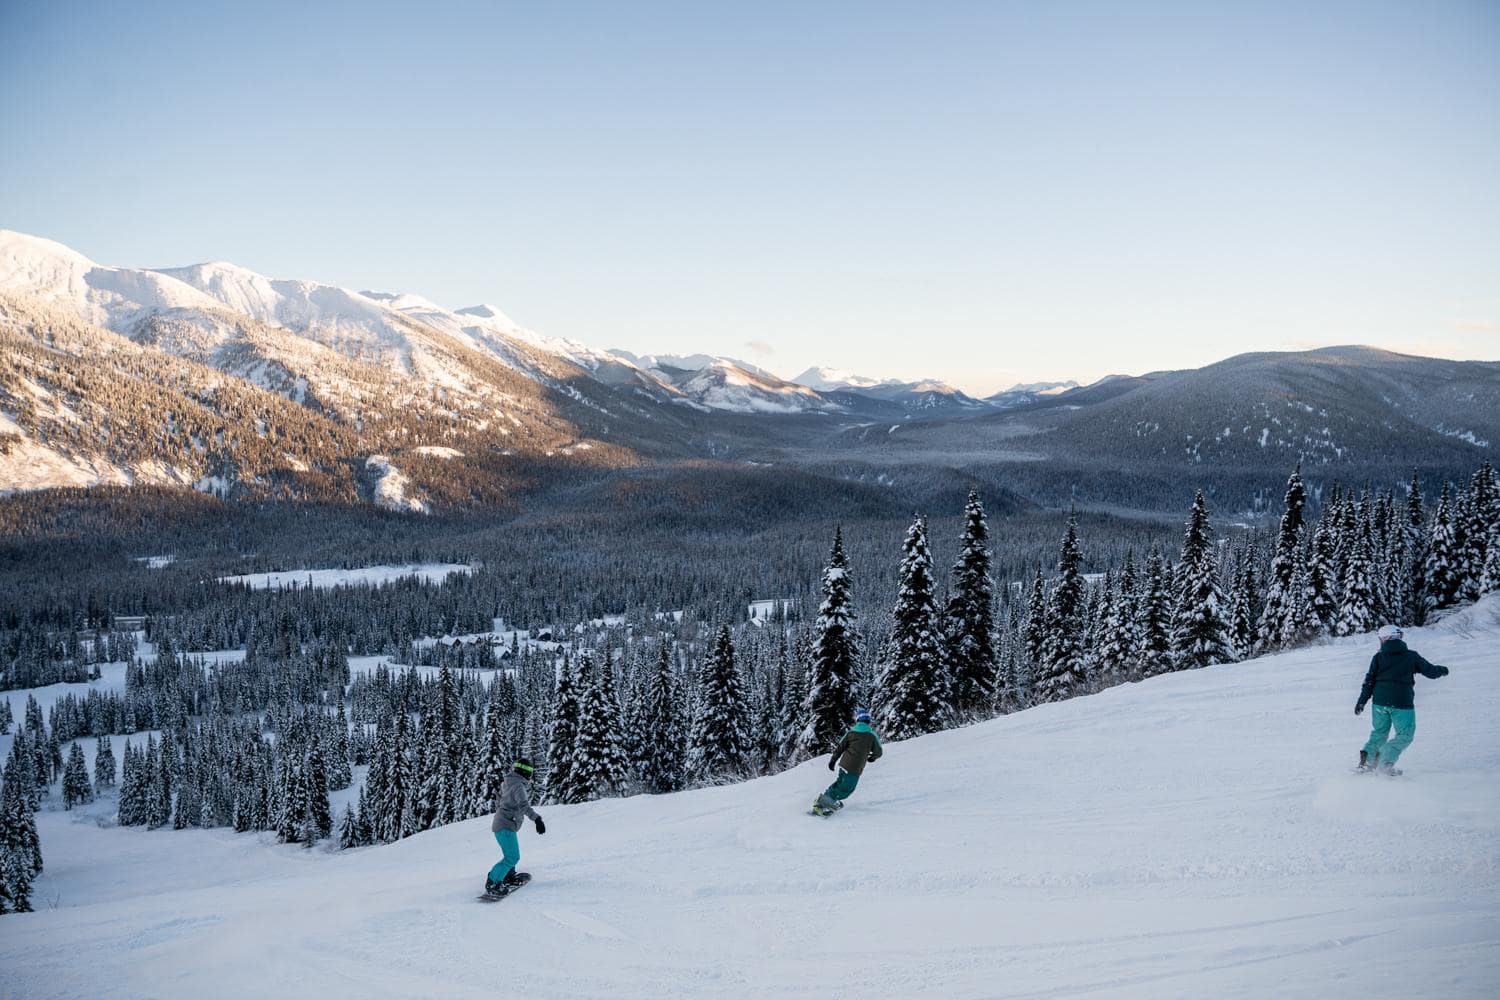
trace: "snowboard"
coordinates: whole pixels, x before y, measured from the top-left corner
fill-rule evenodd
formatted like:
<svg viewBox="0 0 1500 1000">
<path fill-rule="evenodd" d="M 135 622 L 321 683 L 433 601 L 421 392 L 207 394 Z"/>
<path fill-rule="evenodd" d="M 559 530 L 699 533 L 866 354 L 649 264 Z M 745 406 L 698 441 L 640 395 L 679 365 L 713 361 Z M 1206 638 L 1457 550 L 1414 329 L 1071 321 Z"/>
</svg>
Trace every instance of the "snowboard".
<svg viewBox="0 0 1500 1000">
<path fill-rule="evenodd" d="M 832 815 L 842 808 L 842 804 L 836 806 L 832 808 L 827 808 L 820 806 L 816 800 L 809 811 L 809 815 L 823 817 L 827 817 Z"/>
<path fill-rule="evenodd" d="M 476 899 L 482 902 L 499 902 L 515 891 L 529 883 L 532 876 L 528 873 L 520 873 L 516 883 L 505 886 L 503 891 L 497 894 L 481 893 Z"/>
</svg>

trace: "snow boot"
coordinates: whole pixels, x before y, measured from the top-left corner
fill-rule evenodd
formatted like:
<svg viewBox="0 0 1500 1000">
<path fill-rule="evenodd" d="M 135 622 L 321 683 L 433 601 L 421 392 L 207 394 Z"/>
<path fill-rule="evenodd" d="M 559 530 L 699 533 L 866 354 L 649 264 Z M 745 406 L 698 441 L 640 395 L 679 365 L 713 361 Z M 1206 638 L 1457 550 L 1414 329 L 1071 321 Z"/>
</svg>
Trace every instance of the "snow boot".
<svg viewBox="0 0 1500 1000">
<path fill-rule="evenodd" d="M 487 877 L 484 891 L 484 895 L 495 898 L 500 898 L 506 894 L 507 889 L 503 881 L 497 882 Z"/>
<path fill-rule="evenodd" d="M 508 888 L 524 884 L 531 879 L 529 873 L 523 873 L 513 868 L 505 877 L 500 884 Z"/>
<path fill-rule="evenodd" d="M 1359 753 L 1359 762 L 1356 769 L 1358 772 L 1367 773 L 1373 770 L 1378 756 L 1371 759 L 1366 750 L 1361 749 Z"/>
<path fill-rule="evenodd" d="M 1402 775 L 1403 771 L 1394 767 L 1393 763 L 1388 762 L 1378 766 L 1377 771 L 1378 773 L 1387 777 L 1394 777 Z"/>
</svg>

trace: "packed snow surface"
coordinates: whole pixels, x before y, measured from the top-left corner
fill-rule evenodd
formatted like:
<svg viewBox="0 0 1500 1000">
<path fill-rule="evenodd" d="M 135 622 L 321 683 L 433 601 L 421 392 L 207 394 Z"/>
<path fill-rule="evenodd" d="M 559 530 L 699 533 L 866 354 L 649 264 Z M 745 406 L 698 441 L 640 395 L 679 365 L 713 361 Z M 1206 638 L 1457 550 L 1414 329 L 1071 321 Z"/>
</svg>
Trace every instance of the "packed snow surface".
<svg viewBox="0 0 1500 1000">
<path fill-rule="evenodd" d="M 549 834 L 521 833 L 523 865 L 536 879 L 512 898 L 490 906 L 472 900 L 498 853 L 483 818 L 386 845 L 330 855 L 231 832 L 101 829 L 95 812 L 47 810 L 38 817 L 47 866 L 36 886 L 37 914 L 0 918 L 0 963 L 13 996 L 148 997 L 491 997 L 512 987 L 529 998 L 784 997 L 1243 997 L 1494 997 L 1500 987 L 1500 745 L 1494 739 L 1500 692 L 1500 599 L 1440 625 L 1407 633 L 1412 646 L 1453 672 L 1435 683 L 1419 678 L 1417 739 L 1397 780 L 1349 772 L 1369 722 L 1351 712 L 1374 641 L 1367 638 L 1153 680 L 888 747 L 840 814 L 822 820 L 805 810 L 830 777 L 822 758 L 770 779 L 679 794 L 543 808 Z"/>
<path fill-rule="evenodd" d="M 471 567 L 461 564 L 433 564 L 388 565 L 343 569 L 307 569 L 220 577 L 221 582 L 247 584 L 253 589 L 264 589 L 300 587 L 329 588 L 340 586 L 376 586 L 409 577 L 419 577 L 430 582 L 440 582 L 450 574 L 471 572 Z"/>
</svg>

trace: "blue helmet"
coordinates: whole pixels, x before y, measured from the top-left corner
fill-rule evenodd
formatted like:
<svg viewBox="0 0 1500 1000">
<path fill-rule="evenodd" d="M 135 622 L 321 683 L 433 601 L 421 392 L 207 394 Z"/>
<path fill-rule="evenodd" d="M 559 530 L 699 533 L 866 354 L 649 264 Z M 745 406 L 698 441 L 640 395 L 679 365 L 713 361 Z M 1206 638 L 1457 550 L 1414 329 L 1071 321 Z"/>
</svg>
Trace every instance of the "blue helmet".
<svg viewBox="0 0 1500 1000">
<path fill-rule="evenodd" d="M 868 708 L 862 707 L 857 707 L 854 711 L 854 718 L 857 723 L 867 723 L 871 721 L 871 714 Z"/>
</svg>

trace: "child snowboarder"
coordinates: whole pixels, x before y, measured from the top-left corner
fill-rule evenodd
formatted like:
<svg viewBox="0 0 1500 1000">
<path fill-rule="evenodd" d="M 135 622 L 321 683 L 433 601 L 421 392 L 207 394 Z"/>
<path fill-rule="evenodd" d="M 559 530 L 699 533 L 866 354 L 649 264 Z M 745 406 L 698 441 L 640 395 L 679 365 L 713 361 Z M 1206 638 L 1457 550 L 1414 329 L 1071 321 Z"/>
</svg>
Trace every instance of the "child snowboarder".
<svg viewBox="0 0 1500 1000">
<path fill-rule="evenodd" d="M 879 739 L 871 727 L 869 709 L 855 708 L 855 724 L 843 737 L 830 758 L 828 766 L 831 771 L 838 765 L 839 771 L 837 778 L 816 800 L 812 812 L 825 816 L 843 807 L 843 802 L 852 794 L 867 763 L 877 760 L 883 753 Z"/>
<path fill-rule="evenodd" d="M 492 832 L 503 853 L 502 859 L 493 866 L 488 875 L 485 887 L 485 896 L 500 898 L 531 879 L 529 874 L 516 871 L 520 856 L 518 834 L 523 818 L 528 817 L 532 820 L 538 835 L 544 834 L 546 828 L 541 816 L 531 808 L 529 794 L 529 783 L 535 768 L 528 759 L 520 758 L 514 762 L 512 771 L 505 776 L 495 802 L 495 811 L 491 826 Z"/>
<path fill-rule="evenodd" d="M 1372 658 L 1355 710 L 1356 715 L 1361 714 L 1367 702 L 1374 700 L 1371 736 L 1360 753 L 1359 772 L 1376 771 L 1391 776 L 1402 774 L 1394 766 L 1402 752 L 1413 742 L 1415 730 L 1414 694 L 1414 676 L 1419 673 L 1433 680 L 1449 674 L 1448 667 L 1432 665 L 1404 644 L 1402 629 L 1388 623 L 1379 630 L 1380 649 Z M 1389 736 L 1393 726 L 1396 735 Z"/>
</svg>

